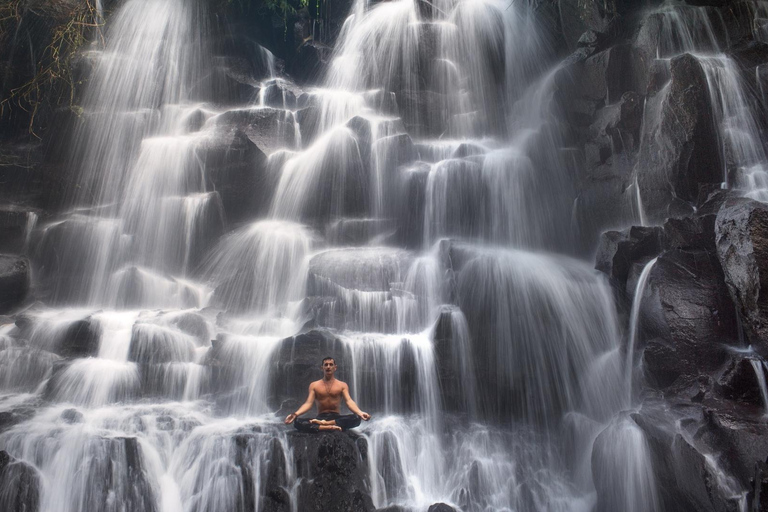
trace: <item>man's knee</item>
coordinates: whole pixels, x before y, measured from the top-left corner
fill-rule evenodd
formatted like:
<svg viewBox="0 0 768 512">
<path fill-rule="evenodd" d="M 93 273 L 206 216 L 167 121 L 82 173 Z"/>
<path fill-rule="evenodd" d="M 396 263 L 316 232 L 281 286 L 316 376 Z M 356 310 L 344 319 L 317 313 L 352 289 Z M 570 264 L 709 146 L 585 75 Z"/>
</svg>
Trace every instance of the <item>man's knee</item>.
<svg viewBox="0 0 768 512">
<path fill-rule="evenodd" d="M 354 414 L 350 414 L 341 417 L 336 420 L 337 425 L 341 426 L 345 430 L 354 428 L 358 427 L 361 423 L 360 417 Z"/>
<path fill-rule="evenodd" d="M 309 433 L 318 431 L 317 425 L 311 423 L 309 419 L 297 418 L 294 422 L 294 427 L 301 432 L 305 432 Z"/>
</svg>

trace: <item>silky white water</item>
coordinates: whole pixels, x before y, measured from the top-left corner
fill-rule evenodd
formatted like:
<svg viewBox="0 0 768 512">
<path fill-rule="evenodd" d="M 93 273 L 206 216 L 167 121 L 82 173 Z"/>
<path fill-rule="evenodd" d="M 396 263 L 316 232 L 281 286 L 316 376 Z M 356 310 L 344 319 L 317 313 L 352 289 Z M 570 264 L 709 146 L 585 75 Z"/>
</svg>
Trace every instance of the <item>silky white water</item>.
<svg viewBox="0 0 768 512">
<path fill-rule="evenodd" d="M 590 511 L 596 500 L 591 444 L 605 428 L 612 436 L 598 460 L 625 506 L 642 496 L 649 508 L 656 498 L 643 431 L 619 412 L 631 405 L 613 296 L 608 282 L 586 263 L 551 251 L 576 253 L 571 225 L 574 195 L 562 134 L 554 128 L 551 102 L 558 65 L 543 28 L 523 2 L 444 0 L 434 2 L 429 17 L 413 0 L 353 4 L 320 88 L 307 88 L 303 101 L 318 114 L 315 134 L 301 129 L 298 101 L 267 50 L 257 54 L 266 67 L 260 92 L 231 107 L 219 103 L 205 73 L 213 59 L 208 16 L 202 3 L 178 0 L 127 0 L 111 16 L 87 92 L 83 125 L 75 132 L 71 163 L 80 178 L 67 215 L 31 227 L 42 300 L 0 330 L 1 409 L 32 409 L 32 416 L 0 433 L 0 447 L 41 474 L 41 510 L 163 511 L 261 510 L 270 484 L 284 490 L 289 509 L 298 510 L 300 484 L 292 450 L 292 428 L 282 425 L 278 361 L 301 361 L 292 336 L 314 331 L 330 336 L 355 401 L 374 418 L 358 430 L 368 443 L 367 488 L 376 507 L 396 505 L 419 512 L 440 501 L 466 511 Z M 249 160 L 243 172 L 258 172 L 260 197 L 238 197 L 239 206 L 254 206 L 236 220 L 229 218 L 227 188 L 210 185 L 224 167 L 214 157 L 239 153 L 221 140 L 264 152 L 264 170 Z M 633 459 L 621 458 L 625 443 L 631 444 Z"/>
</svg>

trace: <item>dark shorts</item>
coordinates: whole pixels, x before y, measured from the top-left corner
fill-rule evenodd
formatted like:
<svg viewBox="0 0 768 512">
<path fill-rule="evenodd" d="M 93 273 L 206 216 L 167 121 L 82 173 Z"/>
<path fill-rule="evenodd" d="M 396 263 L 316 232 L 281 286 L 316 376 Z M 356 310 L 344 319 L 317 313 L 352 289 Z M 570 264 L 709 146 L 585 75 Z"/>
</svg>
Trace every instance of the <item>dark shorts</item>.
<svg viewBox="0 0 768 512">
<path fill-rule="evenodd" d="M 336 413 L 322 413 L 317 416 L 316 419 L 323 420 L 335 420 L 336 424 L 344 430 L 352 429 L 360 425 L 361 421 L 360 417 L 354 414 L 343 415 Z M 320 432 L 319 425 L 310 422 L 311 418 L 298 418 L 294 421 L 294 425 L 297 430 L 307 433 L 315 433 Z"/>
</svg>

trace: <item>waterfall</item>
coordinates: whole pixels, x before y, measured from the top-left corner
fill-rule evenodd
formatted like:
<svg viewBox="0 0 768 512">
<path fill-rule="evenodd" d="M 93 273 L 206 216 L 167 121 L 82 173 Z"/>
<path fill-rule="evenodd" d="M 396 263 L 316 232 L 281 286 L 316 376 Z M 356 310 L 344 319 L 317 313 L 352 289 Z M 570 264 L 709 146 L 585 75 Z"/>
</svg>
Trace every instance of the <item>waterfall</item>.
<svg viewBox="0 0 768 512">
<path fill-rule="evenodd" d="M 625 362 L 626 387 L 628 395 L 628 403 L 631 403 L 633 397 L 632 392 L 634 368 L 634 360 L 637 341 L 639 333 L 639 320 L 641 304 L 650 274 L 658 258 L 654 258 L 645 265 L 638 279 L 634 293 L 630 315 L 629 328 L 629 339 L 626 351 L 626 364 Z"/>
<path fill-rule="evenodd" d="M 274 497 L 283 509 L 297 511 L 316 475 L 302 477 L 293 428 L 282 423 L 285 411 L 306 396 L 287 396 L 286 388 L 302 390 L 320 375 L 318 357 L 334 356 L 356 402 L 373 417 L 359 428 L 355 445 L 368 466 L 361 484 L 377 507 L 421 511 L 440 501 L 460 510 L 592 511 L 597 488 L 612 487 L 614 510 L 652 511 L 659 501 L 645 434 L 627 415 L 640 299 L 653 262 L 643 270 L 635 295 L 624 363 L 616 302 L 607 280 L 574 254 L 579 252 L 572 222 L 578 203 L 571 135 L 562 125 L 555 96 L 564 64 L 558 64 L 553 39 L 531 3 L 500 0 L 354 1 L 319 84 L 297 85 L 269 49 L 224 48 L 232 26 L 210 20 L 209 5 L 199 0 L 125 0 L 107 15 L 104 47 L 94 46 L 94 67 L 84 93 L 82 118 L 72 130 L 68 165 L 76 177 L 64 213 L 54 218 L 29 216 L 26 234 L 40 300 L 0 326 L 0 411 L 32 411 L 0 434 L 0 447 L 41 476 L 41 511 L 170 511 L 263 510 Z M 740 113 L 748 99 L 719 95 L 723 139 L 752 192 L 747 178 L 765 158 L 750 141 L 752 127 Z M 718 27 L 692 11 L 693 26 L 675 13 L 664 22 L 659 58 L 693 49 L 719 50 Z M 716 90 L 737 86 L 724 59 L 701 56 Z M 238 92 L 217 89 L 220 79 Z"/>
</svg>

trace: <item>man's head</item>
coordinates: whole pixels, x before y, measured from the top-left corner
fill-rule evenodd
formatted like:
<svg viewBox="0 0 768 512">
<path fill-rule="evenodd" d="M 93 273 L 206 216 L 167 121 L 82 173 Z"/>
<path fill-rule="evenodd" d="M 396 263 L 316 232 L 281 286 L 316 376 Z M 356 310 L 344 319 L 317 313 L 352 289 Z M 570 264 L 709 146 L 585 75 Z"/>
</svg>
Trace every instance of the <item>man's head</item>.
<svg viewBox="0 0 768 512">
<path fill-rule="evenodd" d="M 333 357 L 325 357 L 322 362 L 322 366 L 324 374 L 327 378 L 332 378 L 337 368 L 335 361 Z"/>
</svg>

